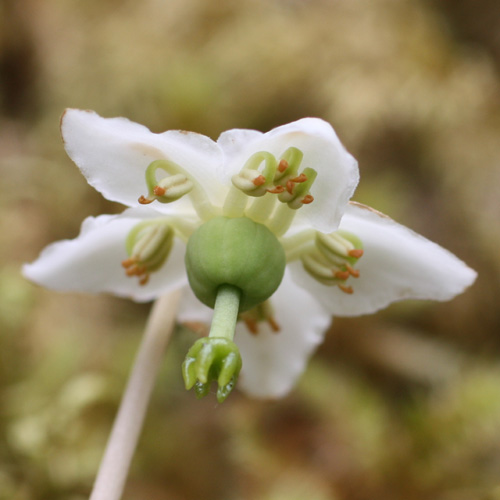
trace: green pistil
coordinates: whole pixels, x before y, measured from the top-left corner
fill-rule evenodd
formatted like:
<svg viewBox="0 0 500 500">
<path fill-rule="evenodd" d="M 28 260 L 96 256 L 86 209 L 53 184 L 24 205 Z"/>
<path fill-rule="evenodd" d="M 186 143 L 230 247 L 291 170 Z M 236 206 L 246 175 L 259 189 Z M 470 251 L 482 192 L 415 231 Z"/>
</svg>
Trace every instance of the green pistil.
<svg viewBox="0 0 500 500">
<path fill-rule="evenodd" d="M 220 337 L 233 341 L 241 296 L 241 290 L 234 286 L 225 284 L 218 287 L 217 295 L 209 337 Z"/>
<path fill-rule="evenodd" d="M 242 364 L 241 358 L 238 348 L 233 341 L 240 302 L 241 292 L 237 287 L 230 285 L 221 285 L 218 289 L 213 318 L 209 337 L 200 339 L 191 347 L 182 366 L 183 379 L 187 390 L 193 387 L 198 398 L 206 396 L 213 381 L 218 382 L 217 399 L 220 403 L 224 401 L 235 386 Z"/>
</svg>

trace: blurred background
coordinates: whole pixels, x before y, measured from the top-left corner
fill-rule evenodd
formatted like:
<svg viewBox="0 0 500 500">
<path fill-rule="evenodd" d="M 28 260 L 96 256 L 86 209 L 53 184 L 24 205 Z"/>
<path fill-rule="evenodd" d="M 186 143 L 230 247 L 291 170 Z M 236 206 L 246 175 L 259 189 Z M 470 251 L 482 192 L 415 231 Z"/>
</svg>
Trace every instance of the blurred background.
<svg viewBox="0 0 500 500">
<path fill-rule="evenodd" d="M 33 260 L 49 241 L 77 236 L 83 217 L 122 210 L 95 193 L 65 154 L 59 135 L 59 119 L 65 107 L 92 109 L 104 116 L 126 116 L 158 133 L 167 129 L 192 129 L 215 138 L 227 128 L 255 128 L 263 131 L 304 116 L 318 116 L 332 123 L 344 144 L 360 163 L 361 183 L 354 199 L 373 206 L 451 250 L 480 273 L 473 288 L 449 303 L 404 302 L 371 316 L 337 320 L 296 388 L 286 399 L 273 402 L 253 401 L 236 392 L 221 406 L 212 397 L 198 402 L 182 385 L 180 364 L 195 335 L 180 328 L 173 340 L 154 394 L 123 499 L 174 500 L 397 500 L 500 500 L 500 235 L 498 228 L 500 217 L 500 3 L 494 0 L 143 0 L 0 0 L 0 500 L 85 500 L 89 493 L 150 306 L 109 297 L 54 293 L 34 286 L 19 276 L 21 263 Z"/>
</svg>

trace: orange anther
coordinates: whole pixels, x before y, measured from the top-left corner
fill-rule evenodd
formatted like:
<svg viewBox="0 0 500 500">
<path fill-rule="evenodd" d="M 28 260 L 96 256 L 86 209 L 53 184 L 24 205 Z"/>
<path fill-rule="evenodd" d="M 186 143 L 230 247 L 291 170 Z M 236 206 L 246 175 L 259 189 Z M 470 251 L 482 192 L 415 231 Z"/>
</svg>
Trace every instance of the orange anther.
<svg viewBox="0 0 500 500">
<path fill-rule="evenodd" d="M 142 266 L 137 266 L 135 263 L 133 266 L 129 268 L 125 271 L 127 276 L 137 276 L 139 277 L 147 273 L 146 267 Z"/>
<path fill-rule="evenodd" d="M 121 263 L 122 267 L 126 268 L 126 269 L 130 267 L 136 263 L 134 262 L 136 262 L 134 258 L 130 258 L 123 260 Z"/>
<path fill-rule="evenodd" d="M 277 185 L 279 186 L 275 186 L 273 189 L 269 189 L 267 190 L 269 193 L 278 194 L 282 193 L 285 189 L 284 186 L 280 185 Z"/>
<path fill-rule="evenodd" d="M 281 173 L 282 173 L 287 169 L 289 165 L 287 161 L 283 159 L 281 159 L 278 165 L 277 170 Z"/>
<path fill-rule="evenodd" d="M 345 264 L 346 268 L 349 274 L 355 278 L 358 278 L 360 275 L 360 271 L 354 268 L 348 264 Z"/>
<path fill-rule="evenodd" d="M 271 329 L 274 333 L 278 333 L 281 329 L 278 323 L 272 317 L 267 320 L 271 328 Z"/>
<path fill-rule="evenodd" d="M 301 183 L 306 181 L 307 180 L 307 176 L 305 174 L 301 173 L 298 177 L 291 179 L 292 182 L 297 183 Z"/>
<path fill-rule="evenodd" d="M 292 180 L 288 180 L 286 183 L 286 190 L 291 194 L 293 194 L 294 182 Z"/>
<path fill-rule="evenodd" d="M 347 271 L 335 271 L 334 273 L 333 271 L 333 276 L 338 279 L 344 281 L 348 279 L 350 275 L 351 274 Z"/>
<path fill-rule="evenodd" d="M 345 286 L 341 284 L 340 284 L 336 286 L 338 286 L 340 290 L 347 294 L 353 294 L 353 290 L 352 287 L 348 286 Z"/>
<path fill-rule="evenodd" d="M 139 281 L 139 285 L 143 286 L 147 284 L 149 280 L 149 274 L 144 275 Z"/>
<path fill-rule="evenodd" d="M 137 266 L 133 265 L 135 266 L 130 267 L 125 271 L 127 276 L 131 277 L 135 275 L 138 275 L 138 270 Z"/>
<path fill-rule="evenodd" d="M 149 204 L 153 202 L 155 200 L 153 199 L 147 198 L 142 195 L 141 195 L 138 200 L 139 203 L 142 204 Z"/>
<path fill-rule="evenodd" d="M 363 249 L 353 249 L 348 252 L 349 257 L 360 258 L 364 253 Z"/>
<path fill-rule="evenodd" d="M 309 204 L 313 202 L 314 201 L 314 197 L 312 195 L 308 194 L 301 200 L 302 204 Z"/>
<path fill-rule="evenodd" d="M 265 184 L 266 180 L 264 176 L 262 175 L 260 175 L 253 180 L 253 184 L 256 186 L 260 186 L 264 184 Z"/>
<path fill-rule="evenodd" d="M 166 189 L 160 186 L 155 186 L 153 190 L 153 193 L 157 196 L 161 196 L 165 195 L 166 191 Z"/>
<path fill-rule="evenodd" d="M 254 335 L 258 334 L 258 325 L 256 320 L 248 318 L 244 318 L 244 322 L 246 326 L 250 333 Z"/>
</svg>

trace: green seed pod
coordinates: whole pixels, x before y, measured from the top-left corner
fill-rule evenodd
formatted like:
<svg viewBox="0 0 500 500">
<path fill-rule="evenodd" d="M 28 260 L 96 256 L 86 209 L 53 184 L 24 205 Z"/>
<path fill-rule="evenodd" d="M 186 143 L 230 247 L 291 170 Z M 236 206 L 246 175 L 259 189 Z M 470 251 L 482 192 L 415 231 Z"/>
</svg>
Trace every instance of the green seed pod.
<svg viewBox="0 0 500 500">
<path fill-rule="evenodd" d="M 210 220 L 198 228 L 191 236 L 187 245 L 185 261 L 190 286 L 199 300 L 210 307 L 214 308 L 218 286 L 225 284 L 233 285 L 241 290 L 240 312 L 250 309 L 265 301 L 275 292 L 282 280 L 286 262 L 284 250 L 274 234 L 266 227 L 246 217 L 230 218 L 220 216 Z"/>
</svg>

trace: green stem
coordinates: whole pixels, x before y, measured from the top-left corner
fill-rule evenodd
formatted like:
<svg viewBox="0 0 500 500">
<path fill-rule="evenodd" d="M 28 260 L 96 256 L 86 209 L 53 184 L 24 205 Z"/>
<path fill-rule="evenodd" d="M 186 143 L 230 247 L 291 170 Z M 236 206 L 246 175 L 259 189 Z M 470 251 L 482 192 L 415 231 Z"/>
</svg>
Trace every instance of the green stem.
<svg viewBox="0 0 500 500">
<path fill-rule="evenodd" d="M 225 284 L 218 287 L 216 299 L 209 337 L 213 337 L 224 338 L 232 341 L 235 333 L 235 328 L 237 320 L 241 295 L 241 290 L 233 285 Z"/>
</svg>

